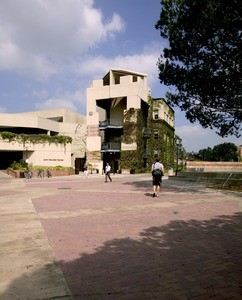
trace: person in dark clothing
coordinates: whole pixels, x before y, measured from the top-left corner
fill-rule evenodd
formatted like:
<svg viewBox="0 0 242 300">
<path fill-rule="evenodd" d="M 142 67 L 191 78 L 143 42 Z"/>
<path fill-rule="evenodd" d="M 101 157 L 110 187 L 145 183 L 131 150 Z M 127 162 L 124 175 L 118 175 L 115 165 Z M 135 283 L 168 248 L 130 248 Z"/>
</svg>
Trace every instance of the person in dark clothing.
<svg viewBox="0 0 242 300">
<path fill-rule="evenodd" d="M 152 170 L 153 188 L 153 197 L 159 197 L 160 190 L 160 186 L 162 181 L 162 176 L 164 176 L 164 167 L 162 163 L 160 163 L 159 159 L 156 159 L 155 163 L 152 166 Z"/>
</svg>

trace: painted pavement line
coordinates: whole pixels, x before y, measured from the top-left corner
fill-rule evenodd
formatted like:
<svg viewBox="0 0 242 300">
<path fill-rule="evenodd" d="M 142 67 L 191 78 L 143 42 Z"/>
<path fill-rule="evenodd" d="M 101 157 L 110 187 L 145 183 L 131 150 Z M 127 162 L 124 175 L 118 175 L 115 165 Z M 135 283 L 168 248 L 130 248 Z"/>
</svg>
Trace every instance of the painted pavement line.
<svg viewBox="0 0 242 300">
<path fill-rule="evenodd" d="M 148 204 L 134 205 L 114 207 L 108 207 L 97 209 L 83 209 L 72 211 L 58 211 L 46 212 L 38 213 L 38 215 L 41 220 L 52 219 L 60 219 L 72 217 L 84 216 L 97 215 L 111 213 L 117 213 L 122 212 L 144 210 L 158 208 L 165 208 L 174 206 L 185 205 L 191 205 L 200 203 L 219 202 L 227 202 L 227 200 L 219 201 L 211 201 L 211 199 L 197 199 L 195 200 L 185 200 L 178 202 L 180 203 L 164 202 L 154 203 Z"/>
<path fill-rule="evenodd" d="M 111 213 L 120 212 L 131 211 L 144 210 L 148 208 L 156 208 L 167 207 L 176 205 L 177 204 L 168 203 L 162 202 L 164 203 L 160 203 L 141 205 L 124 206 L 114 207 L 109 207 L 98 209 L 84 209 L 72 211 L 57 211 L 51 212 L 39 213 L 40 220 L 41 219 L 55 219 L 72 217 L 81 216 L 87 216 L 101 214 Z"/>
</svg>

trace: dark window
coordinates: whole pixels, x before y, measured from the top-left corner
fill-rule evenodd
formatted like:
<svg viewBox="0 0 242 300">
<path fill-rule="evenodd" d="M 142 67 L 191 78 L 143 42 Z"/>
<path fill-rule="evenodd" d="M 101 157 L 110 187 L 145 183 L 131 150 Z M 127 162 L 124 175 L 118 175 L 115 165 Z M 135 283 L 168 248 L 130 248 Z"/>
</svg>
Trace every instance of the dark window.
<svg viewBox="0 0 242 300">
<path fill-rule="evenodd" d="M 158 116 L 158 110 L 154 110 L 154 119 L 158 119 L 159 114 Z"/>
</svg>

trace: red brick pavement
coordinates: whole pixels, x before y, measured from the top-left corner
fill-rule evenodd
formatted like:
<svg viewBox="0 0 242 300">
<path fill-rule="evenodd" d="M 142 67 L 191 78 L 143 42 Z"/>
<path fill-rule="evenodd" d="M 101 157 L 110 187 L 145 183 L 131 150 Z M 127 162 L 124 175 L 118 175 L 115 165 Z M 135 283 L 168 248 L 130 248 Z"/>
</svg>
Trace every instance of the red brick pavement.
<svg viewBox="0 0 242 300">
<path fill-rule="evenodd" d="M 238 203 L 241 202 L 241 193 L 229 193 L 205 189 L 180 188 L 175 185 L 165 181 L 159 198 L 152 198 L 151 180 L 146 176 L 113 176 L 113 183 L 104 183 L 102 175 L 87 179 L 77 177 L 73 180 L 55 179 L 35 180 L 27 181 L 28 188 L 42 187 L 50 191 L 49 195 L 33 199 L 33 203 L 42 221 L 43 227 L 53 250 L 75 299 L 192 299 L 196 300 L 217 299 L 242 299 L 242 225 L 241 214 Z"/>
</svg>

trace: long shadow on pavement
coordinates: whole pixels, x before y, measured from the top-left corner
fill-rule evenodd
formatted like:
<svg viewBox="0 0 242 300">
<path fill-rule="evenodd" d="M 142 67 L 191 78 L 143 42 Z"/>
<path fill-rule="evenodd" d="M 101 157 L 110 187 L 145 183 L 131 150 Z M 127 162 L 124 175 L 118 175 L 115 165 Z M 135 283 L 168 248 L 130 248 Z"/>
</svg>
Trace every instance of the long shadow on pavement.
<svg viewBox="0 0 242 300">
<path fill-rule="evenodd" d="M 179 220 L 170 221 L 167 225 L 147 228 L 141 232 L 138 239 L 127 238 L 115 239 L 106 242 L 100 247 L 93 249 L 93 253 L 80 253 L 80 257 L 72 261 L 58 261 L 75 299 L 208 299 L 212 298 L 221 299 L 241 299 L 242 293 L 242 255 L 241 251 L 242 239 L 242 216 L 239 212 L 233 215 L 224 215 L 208 220 L 199 221 L 192 219 L 187 221 Z M 27 279 L 31 283 L 31 278 L 22 277 L 18 279 L 10 285 L 8 290 L 0 298 L 7 299 L 14 287 L 23 283 L 23 295 Z M 27 294 L 25 298 L 12 298 L 15 299 L 28 299 Z M 33 277 L 39 274 L 32 274 Z"/>
</svg>

